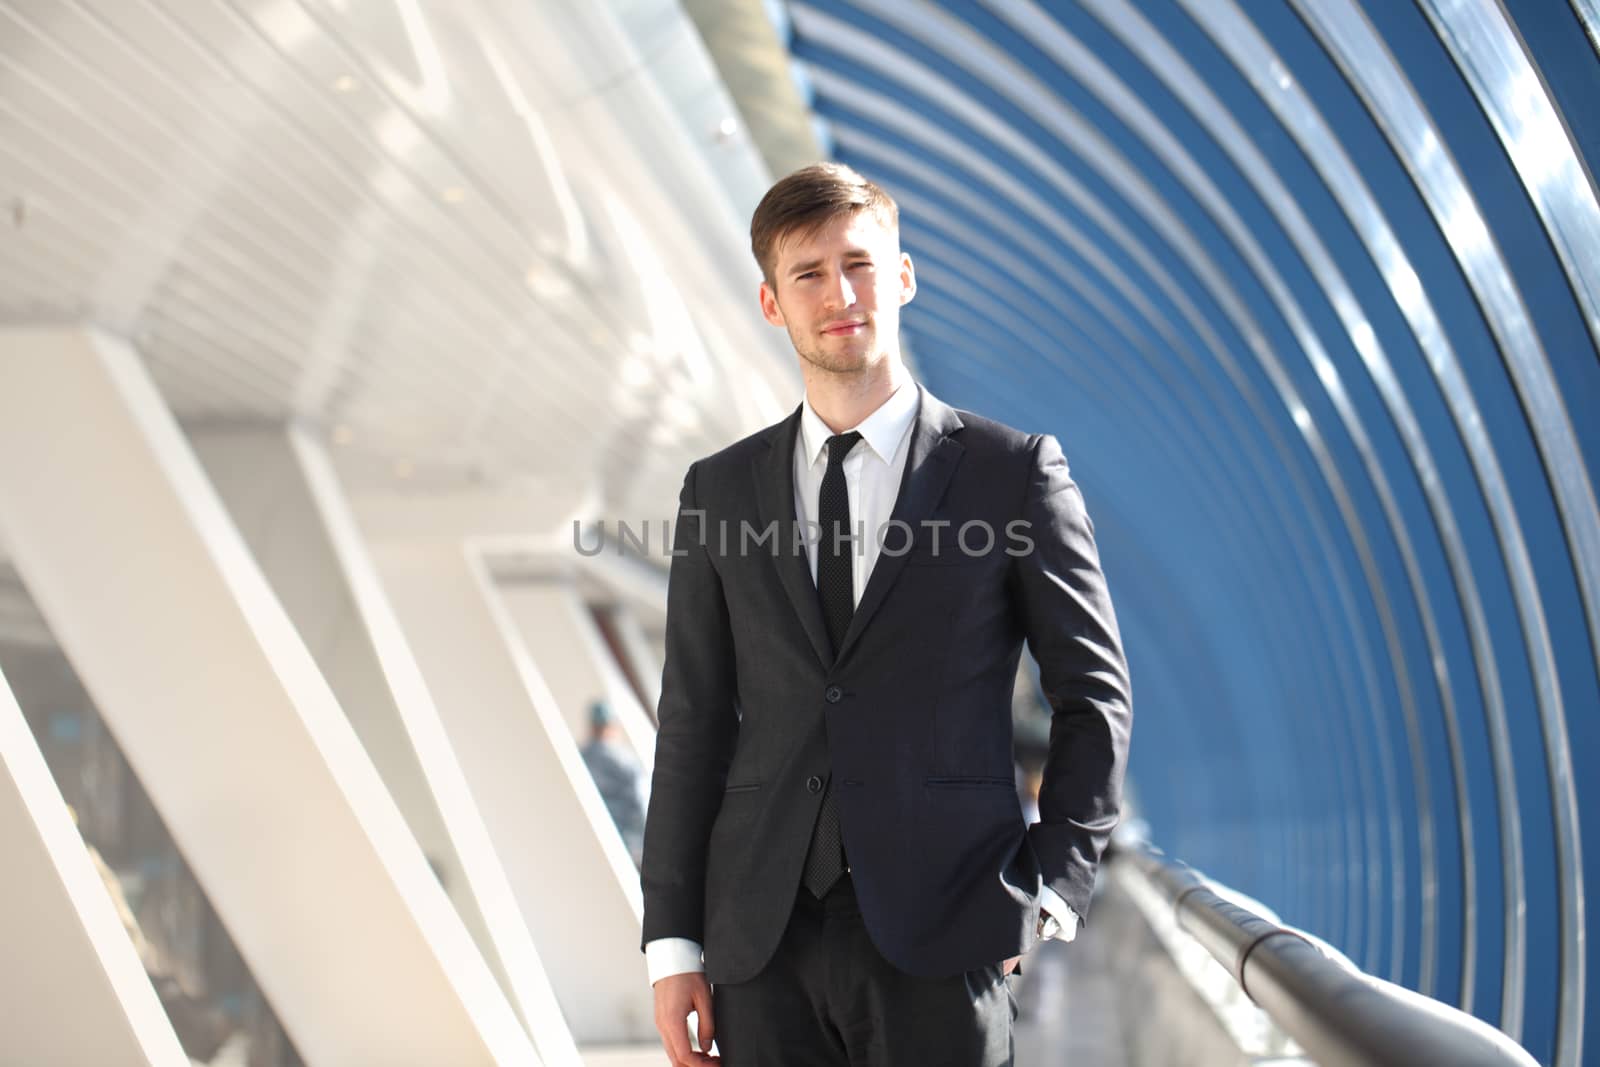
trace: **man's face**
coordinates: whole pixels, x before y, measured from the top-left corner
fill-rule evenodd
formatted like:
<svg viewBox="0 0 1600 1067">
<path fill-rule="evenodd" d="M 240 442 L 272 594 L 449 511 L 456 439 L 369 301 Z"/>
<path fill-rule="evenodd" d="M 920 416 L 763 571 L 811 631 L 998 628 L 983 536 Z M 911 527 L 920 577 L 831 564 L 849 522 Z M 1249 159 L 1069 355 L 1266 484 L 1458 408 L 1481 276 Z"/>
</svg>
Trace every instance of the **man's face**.
<svg viewBox="0 0 1600 1067">
<path fill-rule="evenodd" d="M 915 295 L 916 287 L 911 259 L 899 250 L 897 231 L 885 227 L 871 212 L 860 211 L 838 218 L 815 236 L 790 235 L 779 241 L 772 283 L 762 282 L 759 299 L 767 321 L 785 327 L 799 356 L 816 367 L 832 373 L 855 373 L 877 364 L 898 348 L 899 309 Z"/>
</svg>

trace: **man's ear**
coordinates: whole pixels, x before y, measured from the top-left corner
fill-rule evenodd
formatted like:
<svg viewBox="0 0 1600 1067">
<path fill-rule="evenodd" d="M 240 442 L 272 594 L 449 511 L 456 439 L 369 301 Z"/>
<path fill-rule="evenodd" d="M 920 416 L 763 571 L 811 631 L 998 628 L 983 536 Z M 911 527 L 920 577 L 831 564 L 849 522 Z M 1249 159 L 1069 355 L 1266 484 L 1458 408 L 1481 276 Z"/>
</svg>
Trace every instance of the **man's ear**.
<svg viewBox="0 0 1600 1067">
<path fill-rule="evenodd" d="M 771 284 L 764 280 L 759 287 L 758 298 L 763 315 L 771 325 L 782 327 L 787 325 Z"/>
<path fill-rule="evenodd" d="M 908 253 L 902 253 L 900 259 L 900 279 L 901 289 L 900 302 L 902 306 L 910 302 L 916 294 L 917 288 L 914 265 Z"/>
</svg>

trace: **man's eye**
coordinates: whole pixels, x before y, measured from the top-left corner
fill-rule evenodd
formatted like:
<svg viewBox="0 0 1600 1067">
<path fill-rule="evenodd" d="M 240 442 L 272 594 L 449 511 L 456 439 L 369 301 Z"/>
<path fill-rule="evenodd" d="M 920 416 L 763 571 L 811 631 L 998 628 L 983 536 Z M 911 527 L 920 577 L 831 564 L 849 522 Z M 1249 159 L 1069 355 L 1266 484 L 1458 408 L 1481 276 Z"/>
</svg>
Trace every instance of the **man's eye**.
<svg viewBox="0 0 1600 1067">
<path fill-rule="evenodd" d="M 872 268 L 872 263 L 869 261 L 858 261 L 860 262 L 853 263 L 849 265 L 849 269 L 868 268 Z"/>
<path fill-rule="evenodd" d="M 812 271 L 808 271 L 797 276 L 797 280 L 805 280 L 816 276 L 818 272 Z"/>
</svg>

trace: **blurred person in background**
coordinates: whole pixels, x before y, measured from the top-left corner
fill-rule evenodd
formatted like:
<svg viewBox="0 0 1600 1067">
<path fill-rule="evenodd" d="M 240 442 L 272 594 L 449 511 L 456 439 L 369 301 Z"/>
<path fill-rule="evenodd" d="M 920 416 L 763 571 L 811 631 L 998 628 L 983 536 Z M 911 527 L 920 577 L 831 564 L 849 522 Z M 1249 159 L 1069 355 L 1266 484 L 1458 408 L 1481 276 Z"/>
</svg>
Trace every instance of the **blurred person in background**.
<svg viewBox="0 0 1600 1067">
<path fill-rule="evenodd" d="M 581 749 L 583 759 L 636 866 L 641 862 L 645 819 L 643 771 L 637 757 L 628 743 L 614 714 L 604 701 L 593 701 L 589 709 L 590 736 Z"/>
<path fill-rule="evenodd" d="M 145 935 L 128 901 L 121 880 L 96 847 L 85 838 L 84 843 L 89 858 L 107 891 L 117 915 L 164 1008 L 183 1049 L 193 1062 L 205 1063 L 211 1060 L 234 1031 L 234 1026 L 223 1013 L 201 996 L 190 991 L 162 954 Z M 67 810 L 75 827 L 80 826 L 78 811 L 69 804 Z"/>
<path fill-rule="evenodd" d="M 763 316 L 789 332 L 805 382 L 804 400 L 786 419 L 689 466 L 673 541 L 659 726 L 642 870 L 644 945 L 662 1041 L 675 1065 L 710 1064 L 712 1040 L 730 1065 L 1009 1066 L 1016 1006 L 1007 977 L 1038 940 L 1072 935 L 1087 912 L 1099 857 L 1117 820 L 1132 717 L 1126 663 L 1085 504 L 1056 440 L 950 407 L 913 381 L 900 356 L 899 310 L 917 291 L 912 260 L 900 250 L 897 207 L 885 191 L 840 164 L 815 164 L 778 181 L 755 210 L 751 231 Z M 1034 825 L 1025 823 L 1013 774 L 1012 696 L 1023 640 L 1036 658 L 1053 721 Z M 701 1052 L 690 1047 L 691 1012 Z"/>
</svg>

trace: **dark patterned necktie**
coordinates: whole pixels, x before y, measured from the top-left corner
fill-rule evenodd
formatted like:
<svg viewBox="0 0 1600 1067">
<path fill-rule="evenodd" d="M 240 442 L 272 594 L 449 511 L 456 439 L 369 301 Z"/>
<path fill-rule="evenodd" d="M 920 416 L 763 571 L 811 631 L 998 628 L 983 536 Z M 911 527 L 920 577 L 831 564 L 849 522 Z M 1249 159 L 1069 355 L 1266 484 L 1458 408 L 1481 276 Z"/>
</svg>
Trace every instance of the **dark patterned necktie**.
<svg viewBox="0 0 1600 1067">
<path fill-rule="evenodd" d="M 854 613 L 851 525 L 847 490 L 843 467 L 844 458 L 861 438 L 859 431 L 831 436 L 827 442 L 829 460 L 819 494 L 818 515 L 821 531 L 816 570 L 818 593 L 835 657 Z M 842 838 L 831 780 L 826 788 L 806 859 L 803 883 L 814 896 L 821 898 L 845 871 Z"/>
</svg>

